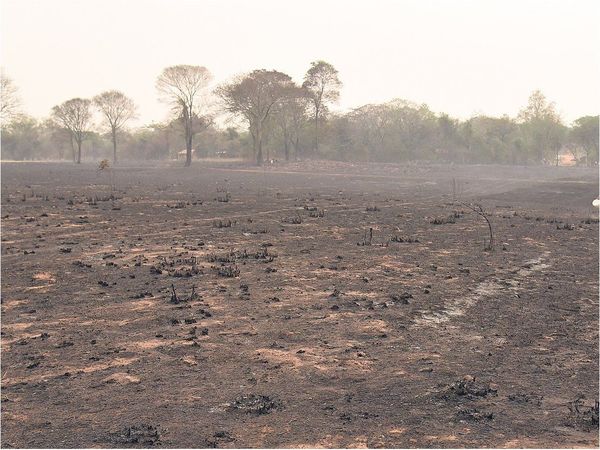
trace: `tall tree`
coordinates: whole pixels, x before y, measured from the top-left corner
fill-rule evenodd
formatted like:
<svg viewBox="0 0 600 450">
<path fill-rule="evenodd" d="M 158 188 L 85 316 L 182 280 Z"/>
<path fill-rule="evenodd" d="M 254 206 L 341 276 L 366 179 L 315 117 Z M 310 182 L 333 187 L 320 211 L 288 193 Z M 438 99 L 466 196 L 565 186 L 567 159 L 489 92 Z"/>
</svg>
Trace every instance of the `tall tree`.
<svg viewBox="0 0 600 450">
<path fill-rule="evenodd" d="M 266 135 L 268 121 L 276 110 L 281 99 L 285 98 L 294 85 L 290 77 L 283 73 L 276 71 L 269 71 L 261 69 L 236 78 L 230 83 L 220 86 L 215 93 L 222 99 L 224 108 L 227 112 L 239 116 L 248 123 L 253 142 L 253 149 L 257 164 L 261 165 L 263 161 L 263 145 Z"/>
<path fill-rule="evenodd" d="M 107 124 L 110 129 L 113 146 L 113 163 L 117 163 L 117 133 L 122 129 L 126 122 L 135 116 L 136 107 L 133 101 L 120 91 L 113 90 L 103 92 L 94 98 L 94 103 L 102 115 Z"/>
<path fill-rule="evenodd" d="M 453 161 L 456 160 L 458 151 L 457 151 L 460 146 L 459 128 L 459 124 L 458 120 L 452 118 L 445 114 L 441 114 L 437 120 L 438 136 L 439 134 L 438 151 L 440 152 L 448 159 Z"/>
<path fill-rule="evenodd" d="M 417 159 L 425 159 L 433 153 L 436 145 L 437 119 L 434 114 L 426 104 L 418 105 L 402 99 L 396 99 L 388 102 L 389 113 L 392 115 L 390 122 L 392 125 L 392 136 L 396 143 L 397 151 L 403 152 L 403 157 L 410 160 Z"/>
<path fill-rule="evenodd" d="M 156 87 L 160 94 L 164 96 L 167 101 L 169 101 L 177 112 L 177 116 L 181 117 L 183 124 L 186 149 L 186 167 L 191 165 L 195 118 L 199 117 L 203 115 L 201 100 L 202 95 L 205 94 L 212 77 L 207 68 L 201 66 L 183 65 L 178 65 L 165 68 L 157 80 Z"/>
<path fill-rule="evenodd" d="M 39 158 L 41 128 L 39 123 L 33 118 L 26 115 L 20 114 L 12 120 L 10 122 L 3 131 L 1 135 L 2 152 L 5 158 L 12 158 L 18 160 L 29 160 Z"/>
<path fill-rule="evenodd" d="M 315 130 L 315 139 L 314 144 L 315 152 L 319 151 L 319 121 L 327 113 L 327 104 L 338 100 L 342 83 L 338 77 L 338 71 L 330 63 L 320 60 L 311 63 L 311 66 L 305 76 L 303 86 L 309 92 L 312 105 Z"/>
<path fill-rule="evenodd" d="M 4 126 L 18 115 L 18 110 L 20 106 L 20 99 L 18 94 L 18 90 L 13 81 L 3 73 L 1 73 L 0 78 L 0 125 Z"/>
<path fill-rule="evenodd" d="M 517 162 L 517 157 L 515 144 L 517 125 L 506 116 L 500 118 L 481 115 L 473 117 L 469 120 L 470 130 L 470 143 L 475 149 L 475 153 L 468 154 L 471 162 L 491 163 L 495 162 L 504 163 L 513 163 Z"/>
<path fill-rule="evenodd" d="M 518 118 L 523 132 L 525 143 L 530 153 L 537 162 L 543 161 L 548 154 L 554 158 L 562 145 L 564 137 L 564 127 L 553 103 L 547 101 L 541 91 L 537 90 L 530 95 L 527 105 L 520 112 Z"/>
<path fill-rule="evenodd" d="M 60 160 L 64 159 L 65 149 L 69 145 L 73 156 L 74 154 L 74 148 L 72 134 L 50 117 L 43 122 L 43 128 L 46 141 L 51 150 L 50 154 L 56 157 Z"/>
<path fill-rule="evenodd" d="M 277 106 L 277 122 L 281 131 L 284 147 L 284 152 L 285 160 L 289 162 L 290 156 L 290 148 L 293 147 L 297 159 L 299 149 L 300 133 L 306 119 L 306 114 L 308 97 L 307 92 L 303 87 L 291 86 L 286 91 L 286 95 L 282 97 Z"/>
<path fill-rule="evenodd" d="M 349 117 L 354 126 L 354 140 L 361 148 L 361 153 L 367 161 L 371 161 L 374 156 L 376 160 L 384 157 L 386 139 L 390 133 L 393 118 L 392 113 L 392 107 L 388 104 L 381 104 L 377 105 L 369 104 L 355 109 L 349 113 Z"/>
<path fill-rule="evenodd" d="M 92 102 L 88 99 L 74 98 L 52 108 L 52 117 L 61 125 L 70 132 L 71 136 L 77 145 L 77 154 L 74 161 L 78 164 L 81 164 L 81 151 L 82 143 L 89 131 L 92 116 L 90 108 Z"/>
<path fill-rule="evenodd" d="M 571 133 L 571 138 L 575 144 L 583 148 L 586 154 L 586 164 L 591 165 L 598 162 L 599 150 L 599 116 L 583 116 L 574 121 Z"/>
</svg>

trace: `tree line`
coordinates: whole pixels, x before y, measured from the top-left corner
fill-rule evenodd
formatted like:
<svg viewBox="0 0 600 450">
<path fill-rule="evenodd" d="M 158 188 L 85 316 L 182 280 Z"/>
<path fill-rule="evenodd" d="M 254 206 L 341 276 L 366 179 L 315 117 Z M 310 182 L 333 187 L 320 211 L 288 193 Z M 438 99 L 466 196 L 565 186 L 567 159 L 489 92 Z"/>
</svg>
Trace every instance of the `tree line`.
<svg viewBox="0 0 600 450">
<path fill-rule="evenodd" d="M 562 155 L 570 155 L 578 164 L 595 165 L 598 161 L 599 116 L 582 116 L 570 124 L 565 124 L 553 104 L 539 91 L 534 91 L 517 117 L 477 115 L 465 121 L 431 111 L 427 105 L 396 98 L 386 103 L 365 105 L 344 113 L 332 111 L 331 106 L 337 102 L 343 85 L 334 66 L 324 61 L 314 61 L 299 84 L 286 74 L 275 70 L 256 70 L 239 75 L 211 90 L 212 74 L 203 66 L 179 65 L 165 68 L 155 81 L 158 97 L 170 107 L 169 119 L 130 130 L 127 125 L 136 115 L 136 106 L 133 100 L 117 90 L 103 92 L 91 99 L 73 98 L 53 107 L 48 119 L 38 120 L 21 112 L 17 88 L 11 79 L 2 74 L 1 113 L 3 159 L 69 159 L 81 163 L 83 152 L 87 158 L 100 159 L 111 154 L 114 164 L 120 159 L 166 159 L 184 156 L 186 166 L 191 165 L 193 157 L 229 156 L 247 158 L 260 165 L 266 161 L 320 158 L 347 161 L 394 162 L 417 160 L 468 163 L 534 164 L 559 164 Z M 94 124 L 94 113 L 102 119 Z"/>
</svg>

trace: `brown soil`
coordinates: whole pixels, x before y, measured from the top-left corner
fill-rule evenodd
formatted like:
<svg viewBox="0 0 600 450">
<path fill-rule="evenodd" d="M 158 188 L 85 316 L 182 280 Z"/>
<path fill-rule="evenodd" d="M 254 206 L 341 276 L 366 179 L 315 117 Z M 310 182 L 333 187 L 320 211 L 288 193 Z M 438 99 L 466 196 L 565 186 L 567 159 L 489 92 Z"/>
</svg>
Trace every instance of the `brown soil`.
<svg viewBox="0 0 600 450">
<path fill-rule="evenodd" d="M 2 165 L 2 447 L 598 447 L 598 258 L 598 217 L 590 202 L 598 195 L 597 171 L 574 168 L 533 168 L 367 165 L 302 163 L 264 169 L 213 163 L 190 167 L 119 167 L 115 171 L 116 190 L 110 190 L 110 175 L 87 165 L 8 163 Z M 486 221 L 453 199 L 480 203 L 493 221 L 495 250 L 485 251 Z"/>
</svg>

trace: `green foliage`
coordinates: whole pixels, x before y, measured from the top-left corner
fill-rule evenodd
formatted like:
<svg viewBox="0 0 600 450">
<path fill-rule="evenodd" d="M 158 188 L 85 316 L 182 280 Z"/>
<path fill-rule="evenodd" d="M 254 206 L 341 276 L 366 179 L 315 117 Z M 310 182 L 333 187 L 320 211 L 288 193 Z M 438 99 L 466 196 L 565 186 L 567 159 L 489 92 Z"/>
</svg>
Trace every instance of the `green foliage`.
<svg viewBox="0 0 600 450">
<path fill-rule="evenodd" d="M 40 126 L 34 118 L 24 115 L 20 115 L 12 120 L 3 130 L 1 136 L 2 158 L 9 159 L 30 160 L 35 158 L 39 152 L 41 136 L 41 131 Z"/>
<path fill-rule="evenodd" d="M 478 115 L 465 120 L 455 119 L 444 113 L 436 114 L 426 105 L 399 99 L 380 104 L 368 104 L 344 113 L 325 114 L 328 104 L 337 99 L 341 85 L 337 71 L 330 63 L 315 61 L 307 72 L 303 86 L 296 85 L 288 75 L 277 71 L 258 70 L 242 75 L 219 87 L 215 93 L 220 99 L 222 109 L 238 120 L 223 130 L 216 126 L 211 114 L 190 114 L 195 157 L 241 157 L 255 160 L 259 164 L 264 160 L 295 160 L 309 158 L 377 162 L 427 161 L 469 163 L 530 164 L 559 164 L 563 155 L 571 154 L 578 164 L 595 165 L 598 160 L 599 116 L 586 116 L 575 120 L 570 128 L 564 125 L 553 104 L 539 91 L 534 91 L 516 118 Z M 4 125 L 2 136 L 3 159 L 77 159 L 82 147 L 87 159 L 97 160 L 106 159 L 114 152 L 114 133 L 100 134 L 90 129 L 90 100 L 73 99 L 53 108 L 53 118 L 41 123 L 28 116 L 18 115 Z M 189 147 L 190 125 L 178 114 L 167 121 L 128 131 L 124 129 L 117 130 L 123 159 L 176 159 L 183 148 Z M 109 102 L 118 106 L 125 102 L 126 115 L 116 115 L 119 120 L 131 117 L 134 105 L 122 94 L 111 91 L 103 95 L 118 98 L 124 102 Z"/>
<path fill-rule="evenodd" d="M 528 159 L 535 162 L 551 161 L 555 158 L 565 141 L 566 129 L 562 123 L 553 103 L 548 102 L 543 94 L 538 89 L 530 95 L 527 105 L 519 113 L 518 120 L 521 126 L 521 130 L 523 141 L 528 154 Z"/>
<path fill-rule="evenodd" d="M 570 134 L 570 139 L 573 144 L 582 148 L 585 153 L 585 162 L 588 166 L 598 162 L 599 156 L 599 116 L 584 116 L 574 121 Z"/>
</svg>

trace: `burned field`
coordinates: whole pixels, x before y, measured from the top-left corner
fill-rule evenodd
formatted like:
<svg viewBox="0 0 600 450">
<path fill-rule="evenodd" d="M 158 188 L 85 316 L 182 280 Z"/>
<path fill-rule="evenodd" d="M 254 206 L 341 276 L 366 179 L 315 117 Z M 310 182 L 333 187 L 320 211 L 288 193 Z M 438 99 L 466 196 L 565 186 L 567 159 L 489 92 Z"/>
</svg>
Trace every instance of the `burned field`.
<svg viewBox="0 0 600 450">
<path fill-rule="evenodd" d="M 90 165 L 7 163 L 2 168 L 2 447 L 292 447 L 313 446 L 340 447 L 549 447 L 598 445 L 598 214 L 590 206 L 598 191 L 597 171 L 587 169 L 355 165 L 322 164 L 318 168 L 300 164 L 264 169 L 222 165 L 218 166 L 117 168 L 112 177 Z M 488 229 L 483 217 L 455 200 L 480 203 L 493 225 L 495 247 L 486 252 Z"/>
</svg>

